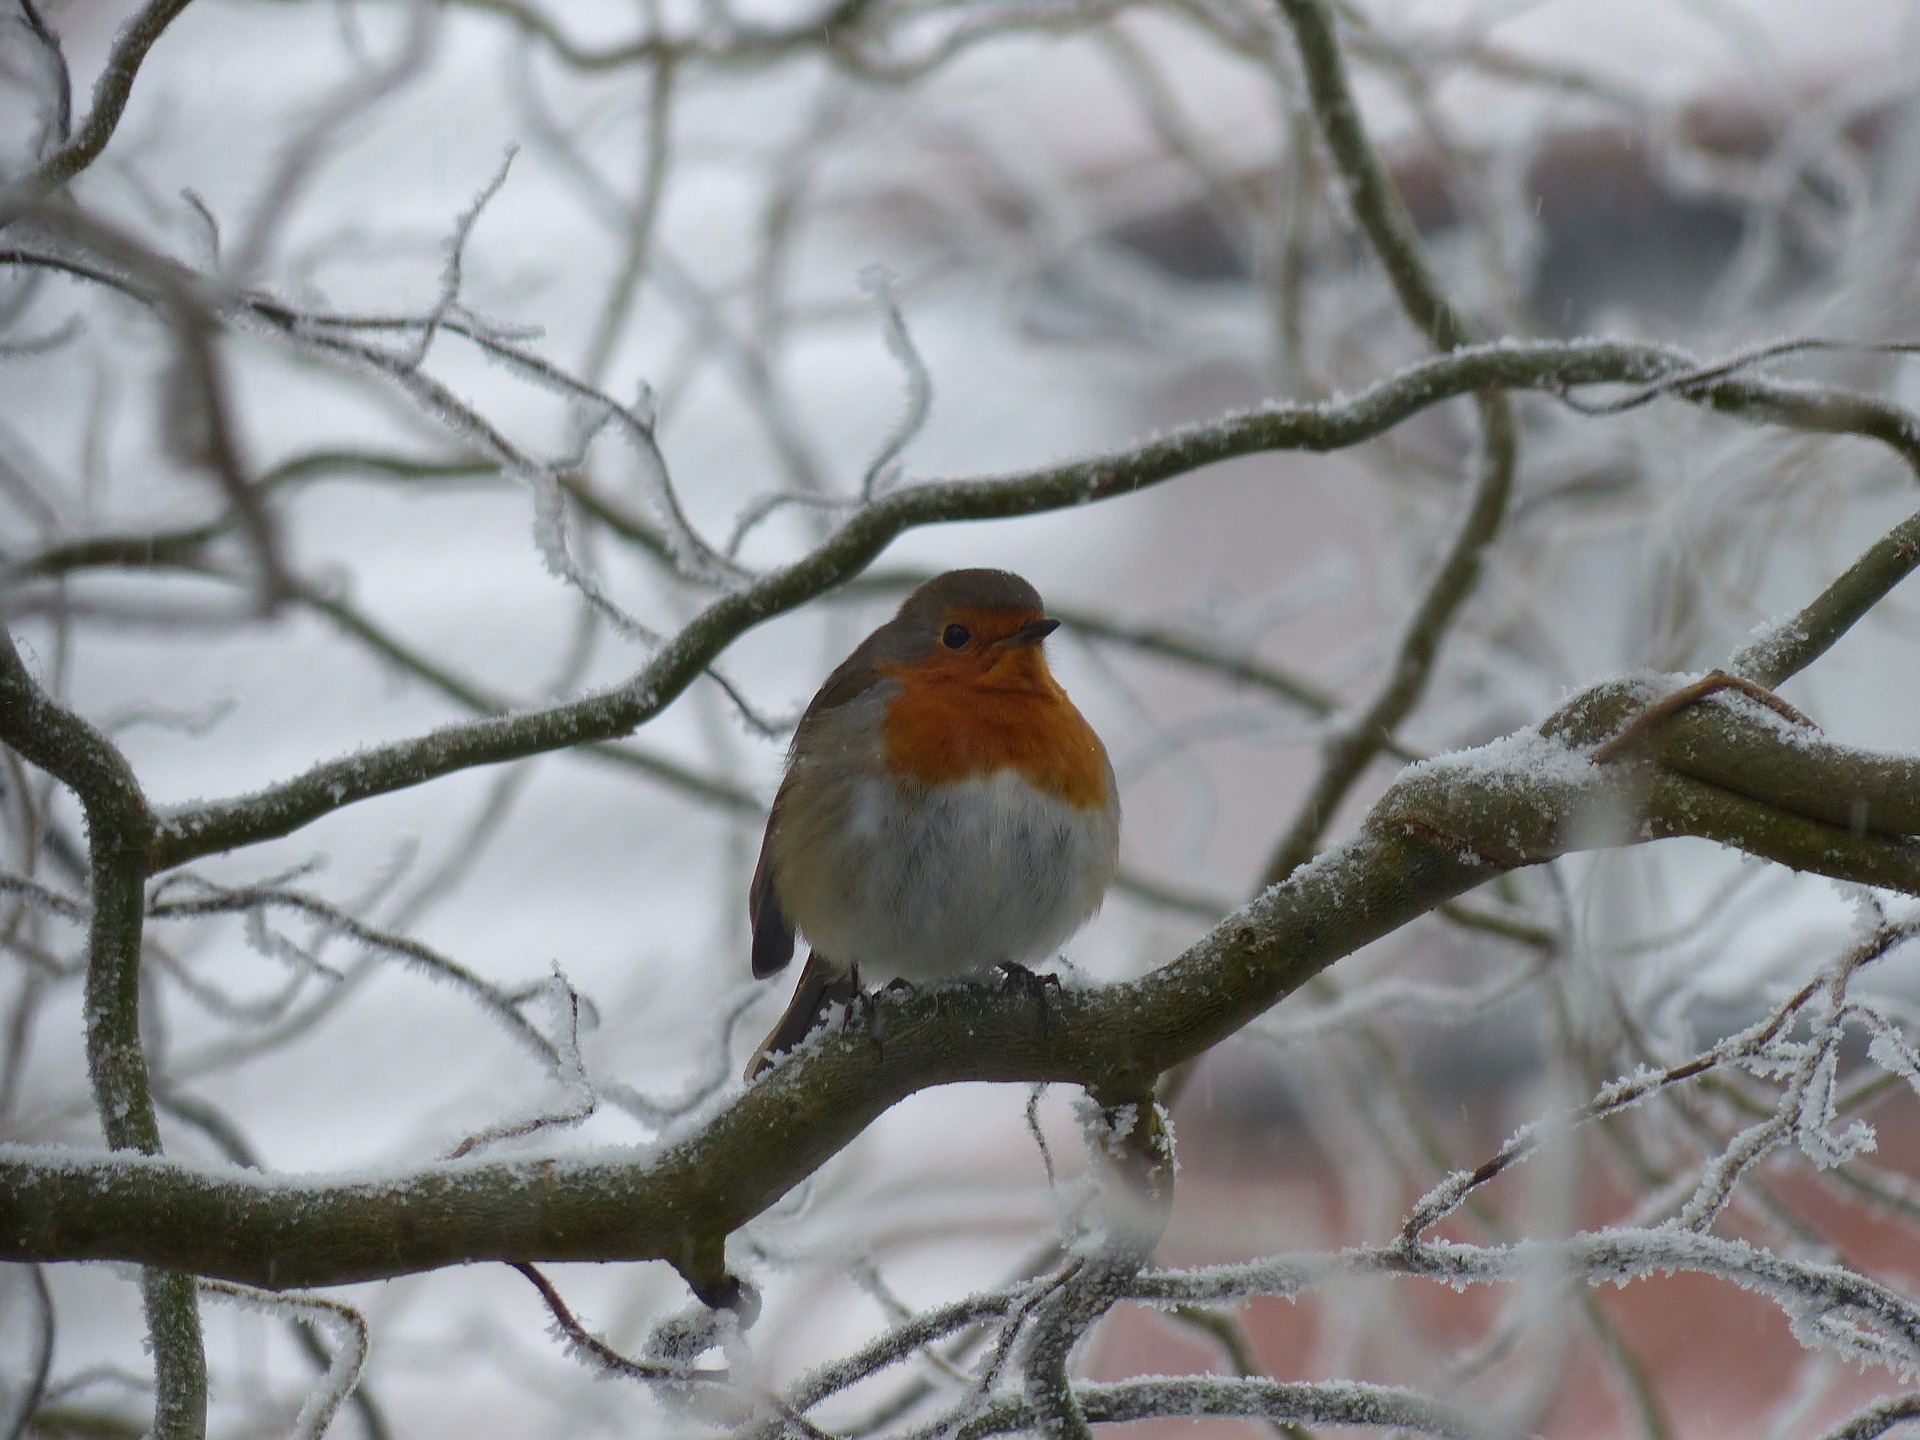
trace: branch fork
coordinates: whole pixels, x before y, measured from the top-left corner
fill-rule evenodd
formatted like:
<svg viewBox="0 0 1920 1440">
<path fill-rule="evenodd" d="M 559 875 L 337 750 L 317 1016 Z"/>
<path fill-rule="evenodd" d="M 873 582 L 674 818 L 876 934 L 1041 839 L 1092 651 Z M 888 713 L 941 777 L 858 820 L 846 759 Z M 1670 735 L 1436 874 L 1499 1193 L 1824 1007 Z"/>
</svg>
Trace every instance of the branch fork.
<svg viewBox="0 0 1920 1440">
<path fill-rule="evenodd" d="M 1642 710 L 1620 733 L 1593 751 L 1595 763 L 1605 764 L 1648 748 L 1659 730 L 1682 712 L 1712 695 L 1732 690 L 1756 701 L 1793 723 L 1815 730 L 1819 728 L 1810 718 L 1772 691 L 1751 680 L 1716 668 L 1701 678 L 1676 690 Z"/>
</svg>

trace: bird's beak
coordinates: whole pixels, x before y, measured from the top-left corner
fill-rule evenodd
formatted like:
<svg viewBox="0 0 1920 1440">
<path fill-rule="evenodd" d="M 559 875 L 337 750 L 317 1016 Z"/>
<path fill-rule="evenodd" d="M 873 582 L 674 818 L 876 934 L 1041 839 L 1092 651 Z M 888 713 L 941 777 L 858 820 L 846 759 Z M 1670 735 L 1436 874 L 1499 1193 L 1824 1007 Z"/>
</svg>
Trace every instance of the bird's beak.
<svg viewBox="0 0 1920 1440">
<path fill-rule="evenodd" d="M 1045 617 L 1025 623 L 1000 643 L 1008 647 L 1037 645 L 1060 626 L 1061 620 L 1049 617 Z"/>
</svg>

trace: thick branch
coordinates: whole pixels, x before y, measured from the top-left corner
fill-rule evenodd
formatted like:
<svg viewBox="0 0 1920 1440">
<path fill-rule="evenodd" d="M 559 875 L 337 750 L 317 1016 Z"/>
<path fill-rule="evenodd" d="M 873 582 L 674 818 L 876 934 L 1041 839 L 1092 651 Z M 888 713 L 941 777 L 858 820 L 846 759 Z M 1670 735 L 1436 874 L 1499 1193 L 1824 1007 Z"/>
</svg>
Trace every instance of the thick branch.
<svg viewBox="0 0 1920 1440">
<path fill-rule="evenodd" d="M 207 1376 L 195 1281 L 190 1274 L 149 1266 L 141 1273 L 143 1309 L 155 1362 L 154 1429 L 155 1440 L 201 1440 L 205 1436 L 207 1404 Z"/>
<path fill-rule="evenodd" d="M 1709 834 L 1788 864 L 1920 894 L 1920 844 L 1838 829 L 1646 764 L 1592 764 L 1592 743 L 1618 729 L 1645 701 L 1642 689 L 1617 685 L 1597 689 L 1552 722 L 1573 744 L 1531 732 L 1467 754 L 1414 766 L 1389 790 L 1353 839 L 1316 859 L 1228 919 L 1172 963 L 1138 982 L 1057 995 L 1043 1018 L 1023 996 L 976 986 L 877 1000 L 883 1047 L 863 1024 L 827 1032 L 722 1109 L 700 1132 L 656 1152 L 608 1151 L 550 1160 L 454 1163 L 349 1182 L 199 1171 L 155 1160 L 18 1149 L 0 1151 L 0 1260 L 119 1259 L 182 1268 L 269 1287 L 345 1283 L 462 1262 L 669 1259 L 706 1295 L 724 1294 L 723 1236 L 772 1204 L 901 1098 L 923 1088 L 963 1080 L 1079 1083 L 1107 1102 L 1141 1094 L 1159 1073 L 1207 1050 L 1336 959 L 1505 870 L 1571 851 L 1666 834 Z M 1833 747 L 1829 787 L 1843 791 L 1881 758 Z M 1755 774 L 1786 753 L 1790 739 L 1756 735 Z M 1703 705 L 1703 722 L 1725 721 L 1730 711 Z"/>
<path fill-rule="evenodd" d="M 96 1104 L 110 1146 L 156 1154 L 159 1141 L 138 1030 L 138 991 L 140 940 L 144 905 L 145 857 L 155 820 L 125 759 L 101 734 L 55 701 L 32 680 L 7 634 L 0 630 L 0 740 L 69 787 L 81 800 L 87 823 L 93 887 L 86 998 L 88 1051 Z"/>
<path fill-rule="evenodd" d="M 140 965 L 146 854 L 155 819 L 125 758 L 97 731 L 53 700 L 31 678 L 5 630 L 0 630 L 0 740 L 69 787 L 81 801 L 87 824 L 92 888 L 86 983 L 86 1043 L 94 1101 L 108 1144 L 115 1150 L 158 1155 L 160 1140 L 139 1027 Z M 205 1432 L 206 1376 L 194 1288 L 190 1277 L 150 1269 L 143 1278 L 145 1309 L 156 1362 L 155 1430 L 162 1440 L 188 1440 Z"/>
<path fill-rule="evenodd" d="M 1850 834 L 1920 836 L 1920 759 L 1904 755 L 1860 751 L 1834 743 L 1821 732 L 1793 726 L 1749 703 L 1720 701 L 1708 715 L 1699 706 L 1671 721 L 1651 752 L 1668 769 Z"/>
</svg>

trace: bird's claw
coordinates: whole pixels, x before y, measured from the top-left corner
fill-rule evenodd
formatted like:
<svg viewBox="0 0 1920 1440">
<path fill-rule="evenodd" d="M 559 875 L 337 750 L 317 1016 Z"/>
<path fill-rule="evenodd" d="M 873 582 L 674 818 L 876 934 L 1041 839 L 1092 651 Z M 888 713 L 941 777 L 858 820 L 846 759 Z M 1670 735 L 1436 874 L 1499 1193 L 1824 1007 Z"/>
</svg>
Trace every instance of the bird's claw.
<svg viewBox="0 0 1920 1440">
<path fill-rule="evenodd" d="M 1001 987 L 1004 992 L 1023 994 L 1037 1007 L 1042 1031 L 1050 1027 L 1052 1016 L 1052 996 L 1061 990 L 1061 983 L 1057 975 L 1052 973 L 1037 973 L 1026 966 L 1011 962 L 1002 962 L 998 967 L 1002 976 Z"/>
</svg>

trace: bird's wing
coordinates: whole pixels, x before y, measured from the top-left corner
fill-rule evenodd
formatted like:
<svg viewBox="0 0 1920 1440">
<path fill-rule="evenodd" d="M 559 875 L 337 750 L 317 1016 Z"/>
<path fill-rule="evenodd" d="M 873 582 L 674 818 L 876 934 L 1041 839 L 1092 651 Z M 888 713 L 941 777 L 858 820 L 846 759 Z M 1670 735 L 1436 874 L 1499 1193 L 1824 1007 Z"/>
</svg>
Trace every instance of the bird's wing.
<svg viewBox="0 0 1920 1440">
<path fill-rule="evenodd" d="M 779 899 L 770 855 L 772 836 L 780 820 L 782 805 L 795 776 L 791 760 L 788 773 L 775 797 L 749 893 L 749 906 L 753 935 L 751 955 L 754 977 L 765 978 L 786 967 L 791 961 L 795 940 L 794 928 L 784 912 Z M 809 738 L 826 715 L 859 698 L 883 679 L 874 666 L 894 648 L 880 632 L 873 634 L 837 667 L 813 698 L 796 729 L 793 754 L 804 752 Z"/>
<path fill-rule="evenodd" d="M 795 1048 L 812 1030 L 831 1004 L 850 1004 L 861 991 L 858 976 L 854 970 L 839 971 L 816 953 L 810 953 L 792 999 L 777 1025 L 757 1049 L 745 1070 L 744 1077 L 749 1082 L 771 1066 L 775 1056 Z"/>
<path fill-rule="evenodd" d="M 787 966 L 792 958 L 795 940 L 794 929 L 782 910 L 774 880 L 770 855 L 772 834 L 779 817 L 781 796 L 777 794 L 749 890 L 749 906 L 752 931 L 751 961 L 754 978 L 762 980 Z"/>
</svg>

